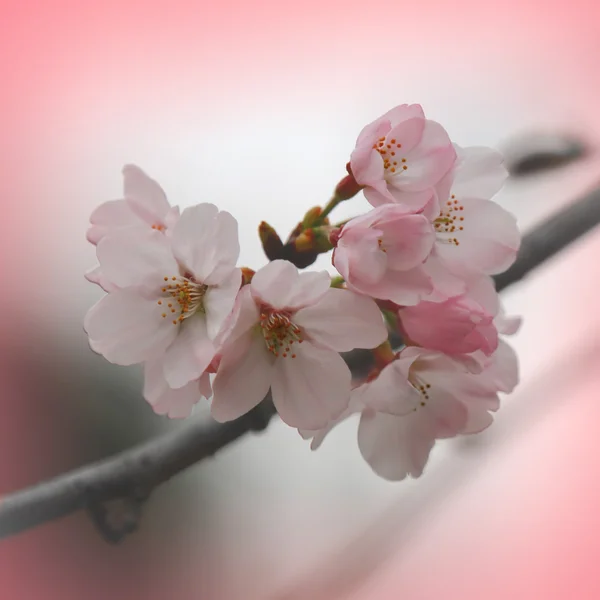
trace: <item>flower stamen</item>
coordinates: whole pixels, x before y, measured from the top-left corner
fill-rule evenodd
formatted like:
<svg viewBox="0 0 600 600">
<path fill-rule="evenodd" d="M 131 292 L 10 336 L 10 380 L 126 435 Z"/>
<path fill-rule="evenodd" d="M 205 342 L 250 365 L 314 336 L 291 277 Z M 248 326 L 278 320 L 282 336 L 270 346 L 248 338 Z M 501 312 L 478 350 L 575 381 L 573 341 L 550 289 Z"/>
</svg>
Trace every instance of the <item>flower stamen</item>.
<svg viewBox="0 0 600 600">
<path fill-rule="evenodd" d="M 292 350 L 293 343 L 302 343 L 303 339 L 301 329 L 291 321 L 290 314 L 284 311 L 277 311 L 267 307 L 262 308 L 260 318 L 260 326 L 268 351 L 276 357 L 288 358 L 286 357 L 296 358 L 296 354 L 289 354 Z"/>
</svg>

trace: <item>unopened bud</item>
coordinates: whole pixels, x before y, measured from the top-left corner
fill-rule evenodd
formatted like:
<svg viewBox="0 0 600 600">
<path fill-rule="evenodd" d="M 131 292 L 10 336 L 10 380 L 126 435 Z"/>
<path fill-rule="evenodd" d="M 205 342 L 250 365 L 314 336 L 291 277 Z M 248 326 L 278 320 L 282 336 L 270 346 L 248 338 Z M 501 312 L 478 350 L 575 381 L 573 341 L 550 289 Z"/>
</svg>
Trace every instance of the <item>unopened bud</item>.
<svg viewBox="0 0 600 600">
<path fill-rule="evenodd" d="M 312 227 L 318 219 L 321 214 L 323 210 L 320 206 L 316 206 L 310 209 L 309 209 L 303 218 L 302 225 L 304 229 Z"/>
<path fill-rule="evenodd" d="M 336 186 L 334 195 L 341 201 L 350 199 L 356 195 L 363 187 L 357 182 L 352 173 L 350 163 L 345 166 L 349 174 L 341 180 Z"/>
<path fill-rule="evenodd" d="M 294 241 L 294 246 L 297 252 L 305 252 L 309 251 L 313 252 L 322 253 L 328 252 L 332 247 L 329 237 L 330 227 L 326 226 L 304 230 Z"/>
<path fill-rule="evenodd" d="M 283 243 L 274 228 L 264 221 L 262 221 L 259 226 L 258 231 L 262 246 L 266 256 L 271 261 L 282 258 Z"/>
</svg>

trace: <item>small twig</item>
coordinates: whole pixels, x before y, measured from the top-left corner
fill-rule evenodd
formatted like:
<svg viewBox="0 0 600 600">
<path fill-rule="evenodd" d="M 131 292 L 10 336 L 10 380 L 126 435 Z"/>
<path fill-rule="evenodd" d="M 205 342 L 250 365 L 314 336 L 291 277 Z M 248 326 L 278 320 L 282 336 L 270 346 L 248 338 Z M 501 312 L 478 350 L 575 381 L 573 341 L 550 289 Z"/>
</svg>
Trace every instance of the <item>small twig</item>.
<svg viewBox="0 0 600 600">
<path fill-rule="evenodd" d="M 111 501 L 138 498 L 140 504 L 157 486 L 191 466 L 211 456 L 250 431 L 259 431 L 266 428 L 275 411 L 270 400 L 266 401 L 237 420 L 222 424 L 210 420 L 184 425 L 179 429 L 106 459 L 73 471 L 27 489 L 10 494 L 0 500 L 0 539 L 12 535 L 83 509 L 92 510 L 104 529 L 109 515 L 106 511 L 101 517 L 97 508 Z M 549 218 L 524 236 L 520 252 L 516 262 L 509 270 L 495 278 L 498 292 L 520 280 L 566 246 L 579 238 L 600 222 L 600 187 Z M 344 357 L 355 372 L 371 358 L 370 352 L 356 351 Z M 125 515 L 123 530 L 111 529 L 104 532 L 105 538 L 117 540 L 138 524 Z M 138 508 L 131 513 L 137 519 Z"/>
</svg>

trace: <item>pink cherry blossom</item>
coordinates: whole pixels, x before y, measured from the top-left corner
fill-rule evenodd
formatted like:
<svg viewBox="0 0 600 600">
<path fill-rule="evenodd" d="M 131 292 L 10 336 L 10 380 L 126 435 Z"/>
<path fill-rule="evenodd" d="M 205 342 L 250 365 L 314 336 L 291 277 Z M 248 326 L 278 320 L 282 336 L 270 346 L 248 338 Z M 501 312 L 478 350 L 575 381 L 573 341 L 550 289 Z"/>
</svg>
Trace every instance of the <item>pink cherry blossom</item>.
<svg viewBox="0 0 600 600">
<path fill-rule="evenodd" d="M 171 418 L 185 418 L 190 416 L 194 407 L 200 400 L 210 398 L 212 393 L 209 373 L 205 371 L 198 379 L 189 382 L 181 388 L 173 389 L 169 386 L 164 374 L 162 360 L 147 361 L 144 366 L 144 396 L 157 414 L 165 415 Z"/>
<path fill-rule="evenodd" d="M 448 135 L 441 125 L 426 118 L 420 105 L 402 105 L 393 109 L 364 128 L 359 136 L 350 161 L 352 173 L 359 184 L 363 186 L 366 198 L 374 206 L 389 203 L 402 203 L 416 209 L 421 208 L 430 201 L 432 188 L 446 176 L 455 162 L 456 154 Z"/>
<path fill-rule="evenodd" d="M 88 312 L 84 324 L 92 348 L 113 363 L 126 365 L 160 359 L 167 383 L 172 388 L 177 389 L 200 377 L 214 358 L 215 350 L 214 340 L 233 307 L 241 282 L 241 272 L 235 266 L 239 253 L 237 222 L 231 215 L 210 204 L 200 204 L 185 210 L 174 228 L 170 238 L 156 231 L 120 231 L 105 237 L 98 245 L 97 252 L 103 276 L 118 288 L 105 296 Z"/>
<path fill-rule="evenodd" d="M 238 296 L 234 313 L 219 351 L 221 358 L 213 389 L 212 416 L 219 421 L 230 421 L 249 411 L 263 399 L 270 388 L 275 406 L 282 420 L 291 426 L 308 429 L 319 429 L 340 415 L 349 405 L 351 373 L 339 353 L 356 348 L 374 348 L 388 337 L 381 314 L 374 301 L 350 291 L 330 288 L 330 276 L 325 272 L 300 272 L 288 261 L 276 260 L 257 271 L 249 285 L 243 287 Z"/>
<path fill-rule="evenodd" d="M 401 330 L 406 337 L 419 346 L 453 355 L 470 353 L 480 351 L 488 357 L 495 351 L 498 345 L 498 331 L 494 321 L 498 308 L 497 296 L 492 279 L 486 276 L 480 276 L 468 283 L 467 291 L 463 294 L 438 303 L 425 301 L 413 306 L 401 308 L 398 312 Z"/>
<path fill-rule="evenodd" d="M 407 476 L 418 477 L 422 474 L 436 440 L 480 432 L 492 423 L 492 415 L 499 407 L 498 391 L 511 392 L 518 380 L 518 368 L 515 354 L 509 346 L 501 341 L 495 354 L 485 358 L 487 362 L 483 368 L 477 360 L 471 360 L 468 356 L 451 357 L 441 353 L 416 347 L 407 347 L 373 379 L 353 389 L 349 408 L 336 420 L 332 420 L 321 430 L 300 430 L 301 435 L 306 439 L 312 439 L 311 449 L 318 448 L 328 433 L 338 424 L 353 414 L 360 414 L 358 433 L 359 448 L 366 461 L 377 474 L 389 480 L 401 480 Z"/>
<path fill-rule="evenodd" d="M 365 408 L 362 412 L 358 435 L 359 447 L 363 456 L 373 470 L 386 479 L 399 480 L 409 475 L 416 477 L 421 475 L 436 440 L 457 435 L 480 432 L 492 423 L 492 413 L 499 408 L 498 392 L 515 380 L 515 363 L 502 345 L 484 370 L 474 372 L 467 367 L 468 363 L 454 359 L 444 354 L 415 347 L 408 347 L 400 353 L 398 359 L 387 366 L 376 380 L 357 389 Z M 377 383 L 390 368 L 392 373 L 387 380 Z M 413 391 L 407 394 L 406 379 Z M 407 405 L 412 405 L 412 411 L 406 413 Z"/>
<path fill-rule="evenodd" d="M 423 267 L 423 263 L 429 255 L 435 240 L 435 233 L 428 219 L 423 214 L 415 214 L 402 205 L 386 204 L 374 209 L 362 216 L 353 219 L 343 226 L 337 238 L 336 247 L 333 254 L 333 264 L 345 280 L 349 289 L 380 299 L 390 300 L 398 304 L 407 305 L 416 304 L 422 297 L 432 293 L 433 289 L 431 278 Z"/>
<path fill-rule="evenodd" d="M 490 148 L 470 148 L 462 149 L 456 146 L 458 155 L 457 166 L 437 185 L 441 208 L 438 216 L 433 220 L 437 238 L 434 251 L 428 262 L 429 268 L 444 269 L 458 277 L 469 277 L 477 273 L 492 275 L 504 271 L 514 262 L 520 243 L 520 236 L 515 217 L 490 199 L 502 186 L 507 174 L 502 164 L 502 156 Z M 435 265 L 435 261 L 440 261 L 443 266 Z"/>
<path fill-rule="evenodd" d="M 179 216 L 179 209 L 170 205 L 164 192 L 157 182 L 146 175 L 139 167 L 132 165 L 127 165 L 123 168 L 124 190 L 124 198 L 103 203 L 93 212 L 90 218 L 91 226 L 87 233 L 87 238 L 92 244 L 96 244 L 108 234 L 122 229 L 135 230 L 145 230 L 150 229 L 163 232 L 174 226 Z"/>
</svg>

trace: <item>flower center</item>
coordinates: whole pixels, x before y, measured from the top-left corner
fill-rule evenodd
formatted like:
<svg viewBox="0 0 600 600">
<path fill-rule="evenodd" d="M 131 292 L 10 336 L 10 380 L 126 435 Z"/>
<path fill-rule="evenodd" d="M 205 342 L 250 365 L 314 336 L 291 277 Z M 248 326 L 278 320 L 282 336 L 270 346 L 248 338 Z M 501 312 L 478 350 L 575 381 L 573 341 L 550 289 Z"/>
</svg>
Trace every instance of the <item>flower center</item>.
<svg viewBox="0 0 600 600">
<path fill-rule="evenodd" d="M 402 173 L 404 171 L 408 170 L 407 161 L 406 157 L 401 158 L 396 156 L 398 149 L 402 148 L 402 144 L 398 142 L 395 138 L 388 140 L 384 137 L 380 137 L 377 142 L 373 145 L 373 149 L 377 151 L 382 157 L 384 164 L 384 176 L 390 176 Z"/>
<path fill-rule="evenodd" d="M 457 246 L 461 244 L 456 237 L 444 235 L 450 233 L 454 233 L 458 231 L 463 231 L 464 227 L 464 206 L 456 199 L 455 195 L 452 195 L 440 212 L 439 216 L 434 222 L 434 227 L 440 241 Z"/>
<path fill-rule="evenodd" d="M 281 356 L 285 359 L 289 354 L 291 358 L 296 358 L 296 354 L 292 353 L 292 345 L 295 343 L 302 343 L 303 339 L 301 329 L 291 321 L 289 313 L 282 311 L 277 311 L 263 306 L 260 317 L 260 326 L 268 351 L 277 357 Z"/>
<path fill-rule="evenodd" d="M 173 325 L 180 323 L 186 318 L 190 317 L 198 311 L 204 312 L 203 299 L 209 286 L 195 282 L 192 277 L 179 276 L 165 276 L 163 285 L 161 290 L 165 297 L 158 300 L 158 304 L 162 309 L 161 317 L 164 318 L 171 316 Z"/>
<path fill-rule="evenodd" d="M 154 230 L 161 231 L 159 232 L 164 232 L 166 228 L 164 225 L 160 224 L 154 224 L 150 227 Z"/>
<path fill-rule="evenodd" d="M 421 407 L 425 406 L 427 401 L 430 399 L 429 392 L 431 384 L 425 382 L 418 374 L 414 373 L 411 368 L 411 370 L 409 373 L 409 382 L 413 387 L 421 395 L 421 399 L 420 403 Z M 416 411 L 417 407 L 412 410 Z"/>
</svg>

